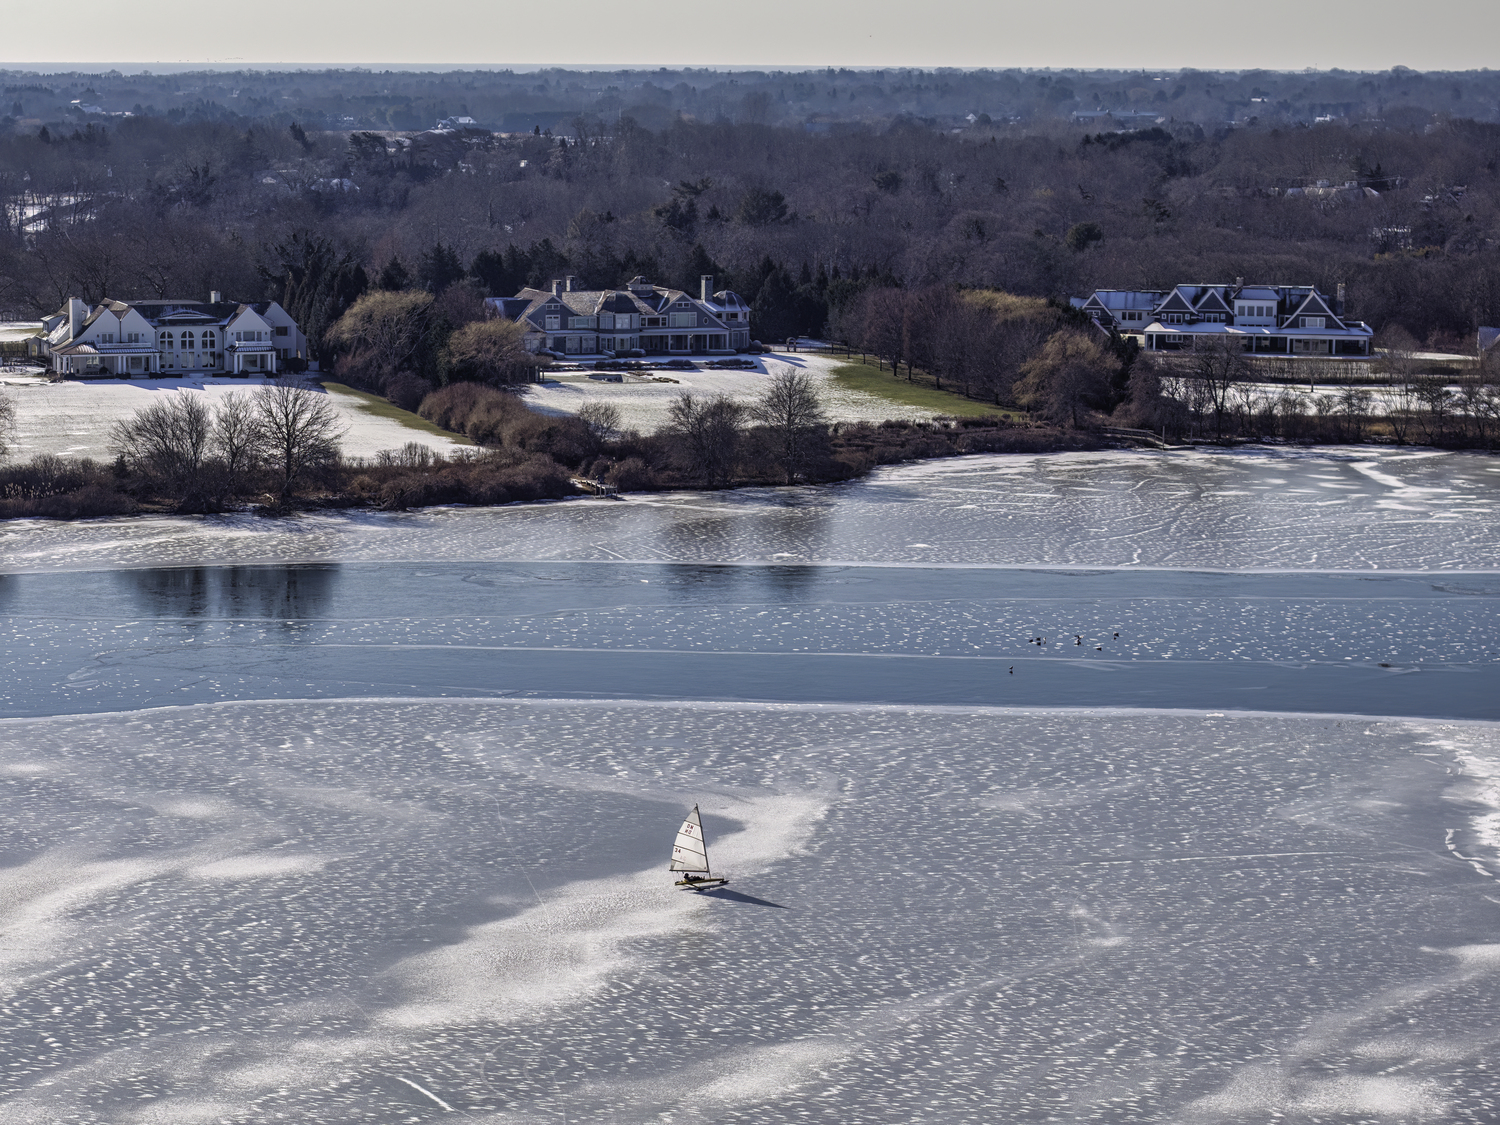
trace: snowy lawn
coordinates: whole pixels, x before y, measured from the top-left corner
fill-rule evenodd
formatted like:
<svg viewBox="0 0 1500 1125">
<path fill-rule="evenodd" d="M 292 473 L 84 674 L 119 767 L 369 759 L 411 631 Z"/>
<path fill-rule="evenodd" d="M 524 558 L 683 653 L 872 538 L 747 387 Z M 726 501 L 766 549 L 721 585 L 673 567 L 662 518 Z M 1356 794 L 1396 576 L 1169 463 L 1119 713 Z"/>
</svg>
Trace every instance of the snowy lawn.
<svg viewBox="0 0 1500 1125">
<path fill-rule="evenodd" d="M 571 374 L 527 389 L 526 402 L 535 409 L 549 414 L 574 414 L 588 402 L 605 402 L 619 408 L 624 428 L 650 433 L 664 425 L 672 402 L 683 392 L 706 397 L 722 394 L 747 405 L 756 402 L 773 376 L 787 369 L 800 368 L 811 374 L 831 421 L 879 421 L 890 419 L 930 420 L 936 411 L 896 403 L 881 397 L 841 386 L 832 376 L 832 369 L 849 361 L 843 358 L 797 353 L 760 356 L 758 369 L 664 371 L 625 376 L 624 383 L 611 383 Z M 662 376 L 677 382 L 655 382 Z"/>
<path fill-rule="evenodd" d="M 114 422 L 129 417 L 164 394 L 201 394 L 213 402 L 232 392 L 249 393 L 269 380 L 254 378 L 195 377 L 131 380 L 68 381 L 50 384 L 40 377 L 14 376 L 0 379 L 0 386 L 16 406 L 17 439 L 10 460 L 21 463 L 41 453 L 105 460 L 111 458 L 109 433 Z M 327 392 L 346 429 L 341 444 L 346 457 L 371 457 L 380 450 L 395 449 L 414 441 L 443 453 L 457 447 L 460 442 L 369 412 L 364 396 L 336 391 Z"/>
</svg>

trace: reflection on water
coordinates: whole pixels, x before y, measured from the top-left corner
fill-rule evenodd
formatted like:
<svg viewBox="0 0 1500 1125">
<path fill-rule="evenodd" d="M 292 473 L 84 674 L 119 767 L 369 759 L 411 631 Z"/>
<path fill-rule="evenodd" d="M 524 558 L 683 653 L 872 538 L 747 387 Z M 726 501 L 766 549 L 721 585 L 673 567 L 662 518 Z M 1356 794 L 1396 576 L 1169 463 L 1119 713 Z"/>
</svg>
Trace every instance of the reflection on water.
<svg viewBox="0 0 1500 1125">
<path fill-rule="evenodd" d="M 328 615 L 339 570 L 337 566 L 230 566 L 116 571 L 111 577 L 145 613 L 152 617 L 213 619 L 240 618 L 287 621 L 317 619 Z"/>
</svg>

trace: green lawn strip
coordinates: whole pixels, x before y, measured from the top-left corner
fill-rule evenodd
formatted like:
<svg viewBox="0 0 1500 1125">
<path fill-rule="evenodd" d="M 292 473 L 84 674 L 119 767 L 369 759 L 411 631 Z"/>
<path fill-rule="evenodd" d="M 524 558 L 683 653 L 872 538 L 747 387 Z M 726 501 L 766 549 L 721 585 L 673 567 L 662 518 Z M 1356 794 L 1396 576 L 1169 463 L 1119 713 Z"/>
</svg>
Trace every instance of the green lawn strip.
<svg viewBox="0 0 1500 1125">
<path fill-rule="evenodd" d="M 395 421 L 404 426 L 429 434 L 446 438 L 460 444 L 470 445 L 474 444 L 468 437 L 442 429 L 419 415 L 403 409 L 380 397 L 331 380 L 318 380 L 319 384 L 327 391 L 356 399 L 359 409 L 370 414 Z"/>
<path fill-rule="evenodd" d="M 903 406 L 925 409 L 943 415 L 969 417 L 1008 415 L 1015 421 L 1024 421 L 1024 412 L 968 399 L 961 395 L 918 383 L 913 383 L 867 364 L 851 363 L 835 367 L 831 373 L 834 380 L 847 389 L 866 393 Z"/>
</svg>

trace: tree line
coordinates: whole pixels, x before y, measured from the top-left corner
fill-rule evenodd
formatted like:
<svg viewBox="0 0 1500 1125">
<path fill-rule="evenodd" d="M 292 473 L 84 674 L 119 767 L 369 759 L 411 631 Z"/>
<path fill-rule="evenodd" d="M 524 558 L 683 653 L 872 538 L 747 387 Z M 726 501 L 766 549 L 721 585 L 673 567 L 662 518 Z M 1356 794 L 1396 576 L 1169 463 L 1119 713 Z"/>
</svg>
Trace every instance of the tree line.
<svg viewBox="0 0 1500 1125">
<path fill-rule="evenodd" d="M 1188 278 L 1347 285 L 1350 313 L 1382 329 L 1398 324 L 1429 348 L 1467 348 L 1478 325 L 1500 323 L 1500 125 L 1428 114 L 1419 122 L 1402 119 L 1211 130 L 1179 121 L 1128 132 L 1100 133 L 1058 123 L 948 132 L 908 117 L 824 134 L 752 122 L 674 119 L 652 129 L 625 115 L 605 127 L 585 124 L 569 135 L 462 133 L 397 138 L 375 133 L 315 132 L 266 123 L 120 118 L 47 143 L 30 134 L 0 135 L 0 310 L 13 317 L 53 311 L 68 297 L 205 297 L 209 291 L 290 302 L 321 353 L 328 326 L 370 288 L 439 290 L 460 276 L 485 295 L 505 296 L 569 272 L 595 287 L 619 285 L 635 275 L 693 290 L 707 272 L 756 304 L 756 334 L 767 343 L 818 331 L 869 280 L 910 291 L 946 284 L 1060 300 L 1101 287 L 1167 288 Z"/>
</svg>

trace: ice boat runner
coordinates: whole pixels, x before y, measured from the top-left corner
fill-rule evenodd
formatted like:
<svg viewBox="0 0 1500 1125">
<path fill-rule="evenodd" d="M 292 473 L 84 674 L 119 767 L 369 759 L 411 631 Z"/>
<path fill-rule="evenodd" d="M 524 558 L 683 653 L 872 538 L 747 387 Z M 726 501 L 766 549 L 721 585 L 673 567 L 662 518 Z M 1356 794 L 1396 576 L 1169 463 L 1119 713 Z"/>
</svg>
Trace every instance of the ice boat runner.
<svg viewBox="0 0 1500 1125">
<path fill-rule="evenodd" d="M 670 871 L 684 873 L 682 879 L 676 882 L 675 886 L 701 889 L 712 886 L 722 886 L 729 881 L 725 878 L 712 876 L 708 858 L 699 809 L 696 804 L 677 832 L 673 847 Z"/>
</svg>

